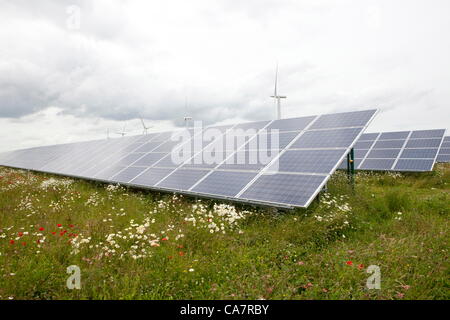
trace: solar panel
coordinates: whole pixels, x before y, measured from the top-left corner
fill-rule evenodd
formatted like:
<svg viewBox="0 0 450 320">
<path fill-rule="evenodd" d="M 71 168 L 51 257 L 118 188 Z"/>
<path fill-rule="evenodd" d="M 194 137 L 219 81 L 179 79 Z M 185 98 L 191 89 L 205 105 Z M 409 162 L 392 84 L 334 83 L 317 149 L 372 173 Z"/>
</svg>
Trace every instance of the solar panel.
<svg viewBox="0 0 450 320">
<path fill-rule="evenodd" d="M 437 162 L 443 163 L 450 162 L 450 136 L 446 136 L 439 150 L 438 155 L 436 159 L 436 163 Z"/>
<path fill-rule="evenodd" d="M 160 190 L 281 207 L 307 207 L 322 188 L 360 136 L 375 114 L 376 110 L 360 111 L 268 121 L 261 121 L 230 125 L 212 126 L 201 129 L 170 131 L 145 135 L 26 149 L 0 155 L 0 165 L 3 165 L 102 181 Z M 176 140 L 182 135 L 189 136 L 187 140 Z M 355 153 L 362 158 L 366 152 Z M 372 138 L 364 134 L 365 139 Z"/>
<path fill-rule="evenodd" d="M 443 129 L 433 130 L 405 131 L 397 132 L 369 133 L 363 134 L 354 147 L 355 153 L 355 170 L 362 170 L 404 171 L 431 171 L 434 165 L 435 161 L 441 161 L 445 160 L 445 156 L 439 156 L 440 154 L 445 155 L 446 150 L 441 148 L 445 146 L 444 136 L 445 130 Z M 346 163 L 342 162 L 339 168 L 346 169 Z M 439 149 L 441 153 L 438 154 Z"/>
</svg>

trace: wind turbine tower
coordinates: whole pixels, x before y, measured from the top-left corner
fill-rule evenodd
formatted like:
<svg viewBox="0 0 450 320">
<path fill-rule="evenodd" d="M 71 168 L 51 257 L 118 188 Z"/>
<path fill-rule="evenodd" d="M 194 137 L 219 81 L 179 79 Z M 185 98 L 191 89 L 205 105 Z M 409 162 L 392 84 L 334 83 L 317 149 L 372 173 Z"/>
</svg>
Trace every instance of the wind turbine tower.
<svg viewBox="0 0 450 320">
<path fill-rule="evenodd" d="M 283 96 L 278 94 L 277 88 L 278 84 L 278 62 L 276 68 L 275 82 L 274 91 L 274 95 L 270 96 L 270 97 L 275 99 L 277 108 L 277 118 L 278 120 L 281 119 L 281 99 L 286 99 L 287 97 L 288 96 Z"/>
<path fill-rule="evenodd" d="M 152 126 L 146 126 L 146 125 L 142 117 L 140 117 L 141 122 L 143 127 L 143 135 L 149 134 L 148 133 L 148 129 L 152 128 Z"/>
<path fill-rule="evenodd" d="M 120 132 L 115 132 L 118 134 L 122 136 L 123 138 L 126 134 L 126 133 L 125 129 L 127 124 L 126 125 L 126 121 L 123 127 L 123 130 Z"/>
</svg>

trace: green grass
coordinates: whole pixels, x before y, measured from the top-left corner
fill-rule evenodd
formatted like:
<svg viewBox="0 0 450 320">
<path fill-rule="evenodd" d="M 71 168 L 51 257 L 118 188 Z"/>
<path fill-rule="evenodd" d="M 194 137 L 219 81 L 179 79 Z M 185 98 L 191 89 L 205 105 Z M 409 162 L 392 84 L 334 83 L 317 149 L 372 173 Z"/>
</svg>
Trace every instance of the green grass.
<svg viewBox="0 0 450 320">
<path fill-rule="evenodd" d="M 306 210 L 281 211 L 240 205 L 230 206 L 224 203 L 122 188 L 115 188 L 92 182 L 62 179 L 54 176 L 4 168 L 0 168 L 0 299 L 342 299 L 449 299 L 449 219 L 450 165 L 439 165 L 433 172 L 420 174 L 358 173 L 354 192 L 342 173 L 335 174 L 328 186 L 328 193 L 324 194 Z M 366 289 L 366 267 L 377 264 L 381 269 L 381 290 Z M 66 287 L 67 269 L 72 264 L 81 268 L 81 290 L 70 290 Z"/>
</svg>

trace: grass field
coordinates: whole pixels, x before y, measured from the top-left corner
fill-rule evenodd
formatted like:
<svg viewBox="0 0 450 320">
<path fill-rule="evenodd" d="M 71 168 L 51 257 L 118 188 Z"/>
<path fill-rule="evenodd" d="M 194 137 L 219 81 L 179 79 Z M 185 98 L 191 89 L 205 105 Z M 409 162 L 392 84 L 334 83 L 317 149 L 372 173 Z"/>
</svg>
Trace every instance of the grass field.
<svg viewBox="0 0 450 320">
<path fill-rule="evenodd" d="M 436 166 L 434 172 L 421 174 L 357 173 L 354 192 L 343 173 L 335 174 L 325 193 L 306 210 L 280 211 L 236 205 L 144 191 L 4 168 L 0 168 L 0 299 L 308 299 L 449 299 L 449 254 L 450 168 L 449 164 Z M 366 288 L 368 265 L 378 265 L 381 271 L 381 290 Z M 69 265 L 79 266 L 81 273 L 81 289 L 69 290 L 66 285 Z"/>
</svg>

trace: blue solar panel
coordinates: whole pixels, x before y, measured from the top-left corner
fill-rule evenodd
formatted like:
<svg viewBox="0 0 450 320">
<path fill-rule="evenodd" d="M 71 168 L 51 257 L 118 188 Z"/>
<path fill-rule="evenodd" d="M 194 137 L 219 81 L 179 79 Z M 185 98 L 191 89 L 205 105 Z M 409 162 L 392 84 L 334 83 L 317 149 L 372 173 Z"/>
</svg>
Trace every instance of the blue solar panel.
<svg viewBox="0 0 450 320">
<path fill-rule="evenodd" d="M 406 146 L 406 148 L 439 148 L 440 144 L 441 144 L 442 138 L 440 139 L 423 139 L 409 140 Z"/>
<path fill-rule="evenodd" d="M 402 148 L 405 142 L 405 140 L 384 140 L 382 141 L 378 141 L 374 144 L 373 148 L 375 149 L 379 149 L 394 148 L 398 149 Z"/>
<path fill-rule="evenodd" d="M 126 168 L 125 166 L 117 165 L 113 165 L 102 170 L 96 174 L 95 173 L 94 178 L 104 180 L 108 180 L 112 177 L 119 173 L 121 171 Z"/>
<path fill-rule="evenodd" d="M 296 132 L 280 132 L 279 134 L 271 133 L 271 132 L 259 134 L 251 141 L 244 148 L 250 150 L 261 149 L 283 149 L 293 140 L 298 136 L 300 132 L 294 131 Z"/>
<path fill-rule="evenodd" d="M 440 129 L 438 130 L 429 130 L 413 131 L 411 135 L 410 139 L 427 138 L 443 138 L 441 137 L 445 134 L 445 130 L 444 129 Z"/>
<path fill-rule="evenodd" d="M 164 153 L 149 153 L 147 154 L 146 154 L 141 158 L 134 163 L 135 166 L 142 166 L 147 167 L 151 166 L 168 154 Z"/>
<path fill-rule="evenodd" d="M 137 185 L 153 187 L 161 180 L 168 175 L 173 171 L 173 169 L 167 168 L 149 168 L 138 176 L 129 182 L 130 183 L 134 185 Z"/>
<path fill-rule="evenodd" d="M 444 129 L 437 130 L 408 131 L 396 132 L 373 133 L 362 135 L 365 139 L 360 139 L 355 145 L 355 158 L 364 158 L 363 152 L 367 149 L 370 143 L 367 139 L 376 139 L 376 143 L 371 147 L 371 151 L 366 154 L 364 163 L 356 168 L 360 170 L 382 170 L 415 171 L 414 167 L 419 171 L 424 171 L 424 168 L 432 168 L 429 160 L 434 161 L 443 137 Z M 395 162 L 383 160 L 392 158 Z M 415 160 L 407 163 L 406 160 Z M 394 169 L 391 165 L 396 164 Z"/>
<path fill-rule="evenodd" d="M 450 162 L 450 153 L 448 154 L 439 154 L 437 157 L 437 158 L 436 162 L 443 163 L 445 163 Z"/>
<path fill-rule="evenodd" d="M 358 150 L 356 149 L 370 149 L 372 146 L 374 142 L 375 141 L 359 141 L 355 144 L 354 149 Z"/>
<path fill-rule="evenodd" d="M 359 165 L 358 169 L 375 170 L 390 170 L 390 169 L 393 165 L 395 161 L 395 159 L 366 159 Z"/>
<path fill-rule="evenodd" d="M 377 136 L 378 138 L 379 133 L 364 133 L 366 134 L 362 134 L 359 140 L 360 141 L 372 141 L 376 140 Z"/>
<path fill-rule="evenodd" d="M 381 133 L 380 138 L 379 136 L 378 140 L 387 140 L 400 139 L 404 140 L 409 137 L 408 136 L 410 132 L 411 131 L 404 131 L 400 132 L 387 132 Z"/>
<path fill-rule="evenodd" d="M 239 151 L 235 153 L 225 160 L 225 162 L 218 167 L 219 169 L 238 170 L 260 170 L 270 163 L 270 161 L 279 154 L 279 150 L 270 151 L 258 150 L 248 151 Z"/>
<path fill-rule="evenodd" d="M 350 128 L 348 129 L 318 130 L 319 131 L 307 131 L 301 136 L 291 145 L 290 149 L 297 148 L 344 148 L 349 146 L 357 137 L 362 130 L 362 128 Z"/>
<path fill-rule="evenodd" d="M 372 149 L 367 156 L 368 158 L 375 159 L 380 159 L 397 158 L 400 152 L 400 149 Z"/>
<path fill-rule="evenodd" d="M 182 190 L 187 191 L 198 181 L 210 171 L 208 170 L 181 169 L 175 171 L 168 176 L 166 178 L 156 185 L 157 187 L 166 188 L 177 190 Z"/>
<path fill-rule="evenodd" d="M 126 183 L 130 182 L 131 180 L 143 172 L 146 168 L 144 167 L 128 167 L 119 173 L 110 178 L 112 179 L 111 180 L 115 182 Z"/>
<path fill-rule="evenodd" d="M 208 175 L 205 179 L 192 189 L 192 191 L 206 194 L 221 195 L 219 196 L 233 197 L 237 195 L 256 175 L 258 173 L 252 172 L 245 172 L 223 171 L 215 171 Z"/>
<path fill-rule="evenodd" d="M 306 175 L 284 174 L 278 173 L 280 174 L 262 175 L 238 198 L 265 202 L 299 206 L 304 207 L 308 205 L 310 200 L 318 189 L 326 180 L 327 176 L 313 175 Z"/>
<path fill-rule="evenodd" d="M 309 173 L 330 173 L 335 167 L 339 161 L 345 154 L 347 150 L 288 150 L 280 156 L 281 157 L 269 167 L 268 171 L 290 172 Z"/>
<path fill-rule="evenodd" d="M 420 159 L 422 160 L 412 159 L 399 159 L 394 169 L 394 170 L 403 171 L 431 171 L 433 167 L 434 161 L 434 159 L 426 160 Z"/>
<path fill-rule="evenodd" d="M 288 119 L 276 120 L 271 123 L 267 128 L 268 131 L 273 130 L 277 130 L 281 132 L 286 131 L 300 131 L 305 129 L 316 117 L 317 116 L 311 116 L 309 117 L 304 117 Z"/>
<path fill-rule="evenodd" d="M 414 158 L 429 159 L 433 159 L 435 158 L 438 151 L 438 149 L 404 149 L 401 155 L 400 154 L 400 158 Z"/>
<path fill-rule="evenodd" d="M 362 111 L 341 113 L 322 115 L 314 122 L 310 129 L 321 129 L 332 128 L 355 127 L 364 127 L 370 120 L 376 112 L 376 110 L 365 110 L 367 111 Z"/>
</svg>

